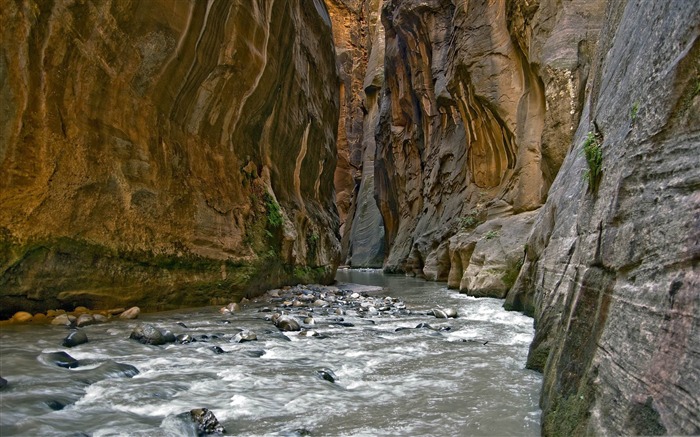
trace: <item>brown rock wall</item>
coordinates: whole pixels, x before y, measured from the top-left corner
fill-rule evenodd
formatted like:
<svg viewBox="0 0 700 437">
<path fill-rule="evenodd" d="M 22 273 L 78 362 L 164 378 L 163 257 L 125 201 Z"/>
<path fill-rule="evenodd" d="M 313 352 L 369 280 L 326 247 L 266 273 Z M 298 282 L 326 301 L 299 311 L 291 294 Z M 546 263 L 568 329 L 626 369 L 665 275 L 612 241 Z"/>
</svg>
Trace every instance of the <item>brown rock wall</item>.
<svg viewBox="0 0 700 437">
<path fill-rule="evenodd" d="M 0 261 L 0 286 L 3 312 L 12 312 L 16 306 L 51 307 L 89 302 L 93 306 L 116 300 L 159 308 L 200 303 L 251 290 L 263 283 L 278 284 L 303 274 L 307 279 L 330 280 L 339 252 L 332 184 L 336 161 L 335 140 L 338 111 L 337 79 L 329 18 L 321 1 L 313 0 L 314 9 L 289 2 L 180 1 L 118 2 L 28 1 L 3 3 L 0 13 L 0 96 L 2 100 L 0 135 L 0 225 L 3 239 Z M 279 266 L 263 274 L 261 264 Z M 196 293 L 177 290 L 191 287 Z"/>
</svg>

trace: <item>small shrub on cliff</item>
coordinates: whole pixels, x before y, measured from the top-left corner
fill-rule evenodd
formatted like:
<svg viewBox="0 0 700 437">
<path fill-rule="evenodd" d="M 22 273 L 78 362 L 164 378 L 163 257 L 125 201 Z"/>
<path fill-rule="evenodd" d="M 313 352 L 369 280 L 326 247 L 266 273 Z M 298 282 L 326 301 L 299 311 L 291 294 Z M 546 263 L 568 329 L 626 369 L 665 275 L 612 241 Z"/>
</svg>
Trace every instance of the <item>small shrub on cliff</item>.
<svg viewBox="0 0 700 437">
<path fill-rule="evenodd" d="M 458 221 L 460 229 L 468 229 L 473 227 L 479 224 L 483 221 L 480 217 L 481 215 L 481 211 L 478 207 L 477 209 L 471 211 L 465 216 L 459 218 Z"/>
<path fill-rule="evenodd" d="M 485 239 L 488 240 L 498 237 L 500 235 L 498 231 L 494 230 L 490 230 L 492 231 L 488 231 L 485 235 Z"/>
<path fill-rule="evenodd" d="M 631 118 L 633 121 L 637 119 L 636 118 L 638 114 L 639 106 L 639 102 L 637 101 L 635 101 L 631 109 Z"/>
<path fill-rule="evenodd" d="M 283 218 L 279 204 L 275 200 L 272 196 L 266 193 L 264 197 L 265 199 L 265 204 L 267 212 L 267 219 L 268 223 L 271 227 L 276 228 L 280 227 L 283 223 Z"/>
<path fill-rule="evenodd" d="M 598 185 L 602 172 L 602 162 L 603 158 L 601 145 L 599 140 L 593 132 L 589 132 L 583 144 L 583 150 L 589 168 L 584 172 L 584 176 L 587 180 L 589 184 L 589 189 L 593 192 L 597 191 Z"/>
</svg>

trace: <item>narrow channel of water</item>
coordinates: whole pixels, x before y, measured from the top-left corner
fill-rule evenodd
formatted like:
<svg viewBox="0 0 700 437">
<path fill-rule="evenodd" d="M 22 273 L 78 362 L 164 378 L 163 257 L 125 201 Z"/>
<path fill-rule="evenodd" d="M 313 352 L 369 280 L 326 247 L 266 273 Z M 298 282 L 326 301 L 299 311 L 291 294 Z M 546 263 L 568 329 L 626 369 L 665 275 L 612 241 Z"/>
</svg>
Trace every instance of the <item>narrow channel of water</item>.
<svg viewBox="0 0 700 437">
<path fill-rule="evenodd" d="M 117 321 L 83 328 L 91 341 L 71 349 L 60 346 L 68 331 L 63 327 L 5 325 L 0 328 L 0 373 L 10 384 L 0 391 L 0 435 L 171 436 L 183 433 L 173 416 L 197 407 L 211 409 L 229 434 L 249 436 L 284 435 L 343 436 L 420 436 L 539 435 L 540 412 L 537 404 L 542 376 L 524 368 L 528 346 L 533 336 L 532 319 L 517 313 L 502 310 L 502 300 L 473 298 L 448 290 L 441 284 L 375 272 L 339 271 L 337 280 L 386 287 L 369 295 L 400 298 L 412 314 L 361 314 L 350 309 L 343 317 L 348 327 L 332 323 L 333 316 L 314 308 L 315 328 L 322 337 L 303 337 L 295 333 L 281 334 L 260 310 L 269 303 L 257 302 L 230 316 L 222 316 L 215 307 L 144 315 L 137 321 Z M 190 344 L 144 345 L 128 338 L 132 328 L 140 323 L 150 323 L 178 334 L 188 333 L 201 340 Z M 63 350 L 82 363 L 75 369 L 59 368 L 45 359 L 48 353 Z M 424 313 L 434 307 L 453 307 L 460 313 L 457 319 L 437 319 Z M 256 331 L 259 341 L 238 344 L 230 341 L 239 328 Z M 115 363 L 134 365 L 141 373 L 128 378 Z M 322 368 L 332 369 L 337 378 L 334 384 L 319 377 L 317 371 Z M 406 329 L 422 323 L 429 323 L 433 329 Z M 226 353 L 216 353 L 211 347 L 218 346 Z"/>
</svg>

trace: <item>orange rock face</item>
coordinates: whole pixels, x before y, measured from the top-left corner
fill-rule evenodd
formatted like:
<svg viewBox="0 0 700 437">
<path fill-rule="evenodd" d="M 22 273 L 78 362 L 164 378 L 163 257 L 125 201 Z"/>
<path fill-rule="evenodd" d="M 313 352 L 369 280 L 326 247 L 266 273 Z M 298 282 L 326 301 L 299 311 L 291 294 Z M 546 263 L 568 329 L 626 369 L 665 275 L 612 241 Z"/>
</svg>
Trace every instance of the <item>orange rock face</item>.
<svg viewBox="0 0 700 437">
<path fill-rule="evenodd" d="M 5 314 L 32 304 L 49 308 L 65 305 L 122 306 L 137 302 L 147 309 L 205 303 L 237 293 L 254 292 L 255 287 L 302 280 L 331 280 L 337 262 L 339 243 L 336 233 L 338 221 L 333 202 L 333 180 L 336 160 L 335 141 L 339 104 L 330 19 L 321 1 L 313 0 L 313 7 L 278 2 L 178 1 L 119 2 L 26 1 L 5 3 L 0 10 L 0 111 L 0 306 Z"/>
</svg>

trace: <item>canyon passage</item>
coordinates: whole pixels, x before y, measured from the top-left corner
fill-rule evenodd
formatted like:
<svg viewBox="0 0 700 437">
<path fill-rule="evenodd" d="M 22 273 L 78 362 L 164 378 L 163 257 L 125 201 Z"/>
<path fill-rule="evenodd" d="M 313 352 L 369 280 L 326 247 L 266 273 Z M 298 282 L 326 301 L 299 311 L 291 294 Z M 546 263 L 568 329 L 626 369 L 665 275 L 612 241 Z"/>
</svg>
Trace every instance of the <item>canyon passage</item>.
<svg viewBox="0 0 700 437">
<path fill-rule="evenodd" d="M 309 295 L 329 305 L 359 305 L 360 314 L 397 316 L 365 326 L 340 320 L 336 333 L 357 332 L 378 354 L 379 375 L 398 376 L 405 356 L 390 348 L 400 340 L 424 362 L 445 360 L 409 370 L 407 383 L 420 391 L 426 381 L 451 381 L 458 387 L 433 387 L 435 393 L 459 398 L 469 391 L 463 384 L 484 367 L 501 366 L 517 408 L 507 410 L 525 433 L 549 435 L 700 435 L 700 77 L 700 2 L 679 0 L 375 0 L 233 1 L 4 0 L 0 8 L 0 313 L 2 334 L 11 346 L 0 368 L 3 426 L 45 426 L 10 414 L 16 406 L 59 416 L 76 413 L 82 401 L 100 409 L 99 390 L 150 378 L 159 365 L 139 355 L 140 340 L 168 344 L 142 346 L 155 354 L 200 352 L 232 357 L 223 346 L 171 345 L 172 335 L 155 326 L 177 314 L 207 335 L 213 320 L 200 311 L 236 303 L 260 330 L 261 342 L 284 341 L 282 331 L 303 322 L 286 314 L 314 304 Z M 190 433 L 197 422 L 207 432 L 219 432 L 211 412 L 232 430 L 245 414 L 182 403 L 183 415 L 163 422 L 173 410 L 139 411 L 134 422 L 168 433 Z M 334 287 L 338 266 L 376 269 L 406 277 L 409 289 L 394 291 L 396 277 L 382 279 L 397 300 L 369 303 L 370 296 L 332 289 L 305 294 L 296 286 Z M 78 328 L 70 342 L 81 342 L 90 328 L 130 350 L 99 357 L 100 341 L 61 350 L 60 339 L 67 329 L 49 323 L 81 306 L 108 323 Z M 423 400 L 425 423 L 407 422 L 417 434 L 434 434 L 425 428 L 441 413 L 475 433 L 512 432 L 469 422 L 469 403 L 447 413 L 426 393 Z M 347 394 L 354 371 L 331 359 L 328 368 L 313 369 L 325 389 Z M 301 292 L 268 317 L 245 303 L 274 289 Z M 354 425 L 308 422 L 287 411 L 298 433 L 364 432 Z M 65 400 L 39 397 L 36 384 L 54 394 L 80 374 L 84 375 Z M 110 313 L 136 306 L 143 312 L 135 322 L 109 321 Z M 305 334 L 290 344 L 322 345 L 310 326 L 298 326 Z M 481 329 L 470 314 L 489 314 L 484 339 L 463 336 Z M 64 372 L 55 387 L 43 380 L 39 369 Z M 244 400 L 228 392 L 228 403 L 269 402 L 251 392 Z M 178 391 L 199 389 L 177 385 L 153 396 L 174 400 Z M 300 357 L 292 374 L 305 381 L 311 368 Z M 245 357 L 250 372 L 275 354 Z M 207 374 L 236 380 L 215 361 L 201 359 L 217 368 Z M 363 350 L 350 334 L 337 349 Z M 451 318 L 434 326 L 422 319 L 431 313 Z M 250 339 L 232 328 L 219 339 Z M 417 315 L 404 313 L 416 292 Z M 530 383 L 540 387 L 534 407 Z M 278 421 L 268 432 L 288 432 Z M 394 432 L 375 423 L 378 434 Z M 21 377 L 24 364 L 34 375 Z"/>
</svg>

